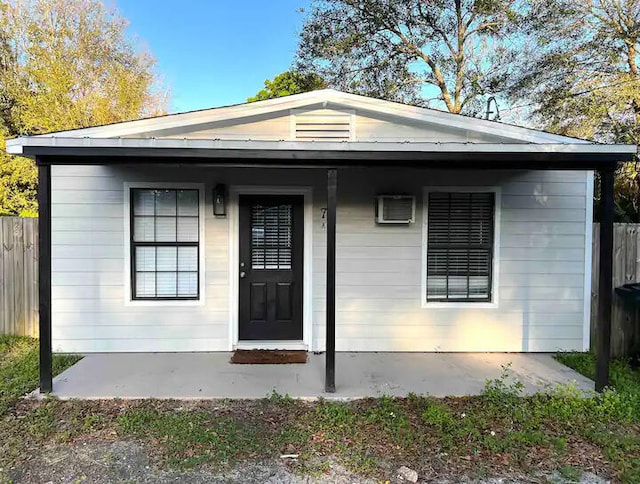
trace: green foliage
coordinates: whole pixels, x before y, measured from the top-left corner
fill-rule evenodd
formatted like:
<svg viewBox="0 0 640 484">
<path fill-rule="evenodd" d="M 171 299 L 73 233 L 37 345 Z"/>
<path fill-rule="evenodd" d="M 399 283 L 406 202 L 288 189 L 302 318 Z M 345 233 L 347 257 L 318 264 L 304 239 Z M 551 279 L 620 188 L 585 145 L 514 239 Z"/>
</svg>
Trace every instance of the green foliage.
<svg viewBox="0 0 640 484">
<path fill-rule="evenodd" d="M 632 367 L 627 359 L 613 359 L 610 364 L 610 380 L 613 389 L 622 392 L 640 392 L 640 371 Z M 592 352 L 568 352 L 555 354 L 557 360 L 567 366 L 572 368 L 591 379 L 595 378 L 596 355 Z"/>
<path fill-rule="evenodd" d="M 15 108 L 11 120 L 17 131 L 8 134 L 34 134 L 115 122 L 160 113 L 163 107 L 164 93 L 157 84 L 158 80 L 153 70 L 155 62 L 148 52 L 135 50 L 136 41 L 127 37 L 125 20 L 114 10 L 108 10 L 100 0 L 23 0 L 8 3 L 6 28 L 12 41 L 12 63 L 0 80 L 1 87 L 14 100 Z"/>
<path fill-rule="evenodd" d="M 457 427 L 458 423 L 449 409 L 449 408 L 435 401 L 428 405 L 421 415 L 422 421 L 428 425 L 432 426 L 441 432 L 450 432 Z"/>
<path fill-rule="evenodd" d="M 293 404 L 294 400 L 290 396 L 289 394 L 282 395 L 278 393 L 274 388 L 271 393 L 267 396 L 266 400 L 270 403 L 274 405 L 283 405 Z"/>
<path fill-rule="evenodd" d="M 590 352 L 579 352 L 575 352 L 557 353 L 554 358 L 561 363 L 575 370 L 581 374 L 591 379 L 595 379 L 595 371 L 596 357 L 594 353 Z"/>
<path fill-rule="evenodd" d="M 4 415 L 15 403 L 21 396 L 36 388 L 38 384 L 39 370 L 38 340 L 32 338 L 0 335 L 0 418 Z M 80 357 L 73 355 L 54 355 L 53 364 L 53 374 L 58 374 L 79 360 Z"/>
<path fill-rule="evenodd" d="M 341 402 L 333 402 L 321 401 L 315 409 L 317 419 L 316 421 L 320 429 L 338 434 L 343 433 L 343 430 L 351 428 L 357 421 L 358 417 L 351 405 Z"/>
<path fill-rule="evenodd" d="M 380 98 L 427 105 L 431 100 L 451 112 L 477 113 L 481 108 L 479 97 L 487 93 L 498 94 L 508 75 L 506 67 L 517 51 L 504 37 L 517 23 L 519 15 L 516 0 L 465 0 L 458 2 L 439 0 L 427 2 L 420 0 L 367 0 L 356 2 L 348 0 L 315 0 L 312 5 L 300 36 L 296 65 L 302 72 L 315 72 L 339 89 Z"/>
<path fill-rule="evenodd" d="M 248 98 L 246 102 L 253 102 L 276 98 L 326 88 L 326 84 L 323 79 L 314 73 L 304 73 L 293 71 L 286 71 L 273 77 L 273 81 L 268 79 L 264 81 L 264 89 L 260 90 L 256 95 Z"/>
<path fill-rule="evenodd" d="M 640 423 L 640 372 L 623 359 L 616 359 L 611 362 L 610 373 L 611 388 L 607 391 L 583 402 L 584 403 L 582 411 L 587 413 L 595 420 L 607 422 Z M 560 353 L 555 356 L 557 360 L 591 379 L 595 377 L 596 356 L 592 353 L 570 352 L 572 353 Z"/>
<path fill-rule="evenodd" d="M 126 35 L 127 22 L 114 11 L 108 10 L 100 0 L 0 0 L 0 147 L 4 152 L 4 139 L 24 134 L 35 134 L 117 122 L 162 113 L 164 109 L 166 94 L 154 70 L 155 62 L 149 53 L 136 49 L 136 41 Z M 0 215 L 36 216 L 36 198 L 37 174 L 33 162 L 1 153 L 0 158 Z"/>
<path fill-rule="evenodd" d="M 510 369 L 511 363 L 502 366 L 502 375 L 496 379 L 486 381 L 483 395 L 490 404 L 497 406 L 510 408 L 517 406 L 523 396 L 524 386 L 520 381 L 514 378 Z"/>
<path fill-rule="evenodd" d="M 11 156 L 0 151 L 0 216 L 5 215 L 17 215 L 29 217 L 37 216 L 37 169 L 33 160 L 21 157 Z"/>
<path fill-rule="evenodd" d="M 368 409 L 365 413 L 364 420 L 367 424 L 374 424 L 380 428 L 396 442 L 409 441 L 413 441 L 415 437 L 413 434 L 409 420 L 404 409 L 399 403 L 397 399 L 387 396 L 383 396 L 378 399 L 373 407 Z"/>
</svg>

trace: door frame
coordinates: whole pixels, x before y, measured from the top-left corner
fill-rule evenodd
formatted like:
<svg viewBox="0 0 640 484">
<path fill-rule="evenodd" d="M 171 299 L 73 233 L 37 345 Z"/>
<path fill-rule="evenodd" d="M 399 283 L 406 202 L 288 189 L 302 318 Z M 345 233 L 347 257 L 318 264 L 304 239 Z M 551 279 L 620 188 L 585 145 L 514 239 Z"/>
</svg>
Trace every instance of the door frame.
<svg viewBox="0 0 640 484">
<path fill-rule="evenodd" d="M 312 186 L 232 185 L 229 189 L 229 317 L 230 322 L 229 333 L 229 352 L 238 349 L 271 349 L 312 350 L 313 326 L 312 320 L 313 316 L 312 302 L 313 298 L 312 286 L 313 282 L 313 192 Z M 240 195 L 302 195 L 304 200 L 303 289 L 302 303 L 303 327 L 303 341 L 239 341 L 239 199 Z"/>
</svg>

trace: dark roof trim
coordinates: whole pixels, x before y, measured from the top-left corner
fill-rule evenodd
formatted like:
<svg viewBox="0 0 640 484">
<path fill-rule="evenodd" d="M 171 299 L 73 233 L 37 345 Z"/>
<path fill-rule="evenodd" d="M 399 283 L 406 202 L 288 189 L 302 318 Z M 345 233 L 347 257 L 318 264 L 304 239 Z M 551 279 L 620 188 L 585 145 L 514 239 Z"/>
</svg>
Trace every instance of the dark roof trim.
<svg viewBox="0 0 640 484">
<path fill-rule="evenodd" d="M 283 153 L 273 153 L 268 157 L 262 152 L 248 158 L 245 150 L 242 157 L 237 157 L 232 153 L 225 153 L 225 157 L 213 156 L 209 150 L 199 153 L 195 150 L 173 150 L 159 149 L 161 154 L 153 152 L 141 156 L 138 148 L 133 154 L 114 149 L 100 149 L 94 154 L 77 155 L 64 149 L 51 150 L 47 153 L 38 152 L 37 164 L 84 165 L 159 164 L 173 164 L 182 166 L 195 165 L 201 166 L 274 168 L 381 167 L 399 167 L 451 169 L 501 169 L 506 170 L 529 169 L 562 170 L 594 170 L 632 159 L 631 155 L 608 154 L 532 153 L 431 153 L 419 152 L 385 153 L 383 158 L 379 152 L 362 152 L 354 153 L 347 159 L 343 157 L 330 157 L 331 153 L 290 153 L 291 156 L 283 157 Z"/>
</svg>

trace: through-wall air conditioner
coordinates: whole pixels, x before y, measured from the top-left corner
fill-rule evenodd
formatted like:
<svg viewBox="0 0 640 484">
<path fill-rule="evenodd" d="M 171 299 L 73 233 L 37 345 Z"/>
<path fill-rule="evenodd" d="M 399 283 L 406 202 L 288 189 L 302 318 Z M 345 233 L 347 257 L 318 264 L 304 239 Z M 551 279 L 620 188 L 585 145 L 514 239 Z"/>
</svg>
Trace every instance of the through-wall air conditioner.
<svg viewBox="0 0 640 484">
<path fill-rule="evenodd" d="M 376 222 L 379 224 L 409 224 L 415 222 L 415 197 L 408 195 L 379 195 L 377 198 L 376 213 Z"/>
</svg>

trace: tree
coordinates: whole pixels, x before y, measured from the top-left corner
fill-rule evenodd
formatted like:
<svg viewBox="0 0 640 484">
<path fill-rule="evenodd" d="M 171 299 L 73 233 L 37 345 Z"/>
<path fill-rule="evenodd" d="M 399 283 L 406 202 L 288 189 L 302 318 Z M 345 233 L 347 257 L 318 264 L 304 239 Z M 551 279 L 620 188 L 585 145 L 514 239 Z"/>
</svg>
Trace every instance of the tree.
<svg viewBox="0 0 640 484">
<path fill-rule="evenodd" d="M 636 0 L 531 0 L 531 7 L 522 24 L 529 48 L 523 50 L 522 59 L 527 59 L 514 74 L 510 92 L 514 101 L 525 99 L 534 105 L 532 116 L 537 125 L 557 133 L 605 142 L 640 144 L 640 74 L 638 66 L 640 62 L 640 3 Z M 640 221 L 640 160 L 622 166 L 616 179 L 618 221 Z"/>
<path fill-rule="evenodd" d="M 512 77 L 511 96 L 515 99 L 527 99 L 537 104 L 533 114 L 545 128 L 564 134 L 602 141 L 639 141 L 637 129 L 640 125 L 640 74 L 638 68 L 640 61 L 640 3 L 636 0 L 532 0 L 530 10 L 523 23 L 529 46 L 522 59 L 526 59 Z"/>
<path fill-rule="evenodd" d="M 295 71 L 286 71 L 274 77 L 272 81 L 268 79 L 264 81 L 264 89 L 260 90 L 256 95 L 247 99 L 247 102 L 252 102 L 270 99 L 326 88 L 327 86 L 323 79 L 314 73 L 302 73 Z"/>
<path fill-rule="evenodd" d="M 505 40 L 518 18 L 517 0 L 435 0 L 427 2 L 420 0 L 315 0 L 301 33 L 297 55 L 297 65 L 300 70 L 316 72 L 330 84 L 340 89 L 380 98 L 427 105 L 434 102 L 454 113 L 477 113 L 480 109 L 479 97 L 486 94 L 498 94 L 507 77 L 506 64 L 491 61 L 498 55 L 508 61 L 516 50 Z"/>
<path fill-rule="evenodd" d="M 166 95 L 154 70 L 155 62 L 148 52 L 136 51 L 134 41 L 126 35 L 126 22 L 117 12 L 107 10 L 100 0 L 0 0 L 0 144 L 4 145 L 4 139 L 23 134 L 35 134 L 116 122 L 163 113 Z M 8 156 L 0 152 L 0 214 L 34 213 L 35 209 L 36 170 L 30 160 Z"/>
</svg>

